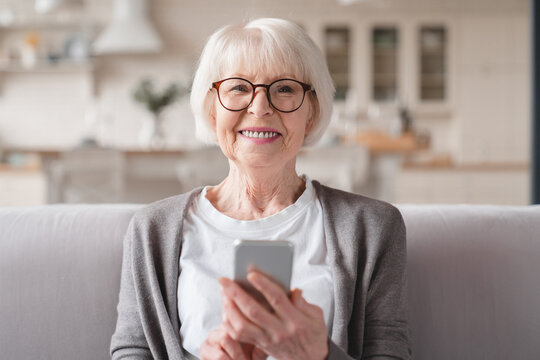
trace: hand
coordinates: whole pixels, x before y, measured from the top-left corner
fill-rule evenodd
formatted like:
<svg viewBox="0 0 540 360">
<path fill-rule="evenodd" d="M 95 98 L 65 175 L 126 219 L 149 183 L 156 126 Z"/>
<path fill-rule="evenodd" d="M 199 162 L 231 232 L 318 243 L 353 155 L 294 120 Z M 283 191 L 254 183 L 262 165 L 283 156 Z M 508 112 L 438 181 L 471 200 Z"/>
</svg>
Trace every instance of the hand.
<svg viewBox="0 0 540 360">
<path fill-rule="evenodd" d="M 284 290 L 267 276 L 259 272 L 249 272 L 248 281 L 259 291 L 263 294 L 272 308 L 273 312 L 267 310 L 242 289 L 236 282 L 225 278 L 220 279 L 223 296 L 223 315 L 222 326 L 231 338 L 240 342 L 252 344 L 266 353 L 278 359 L 326 359 L 328 352 L 327 331 L 322 310 L 318 306 L 308 303 L 303 297 L 300 290 L 296 289 L 291 292 L 290 300 Z"/>
<path fill-rule="evenodd" d="M 252 358 L 248 355 L 251 349 L 246 348 L 229 336 L 222 326 L 214 331 L 210 332 L 207 338 L 200 347 L 201 360 L 245 360 Z"/>
<path fill-rule="evenodd" d="M 221 359 L 242 360 L 267 360 L 267 355 L 262 350 L 250 344 L 242 344 L 236 341 L 229 336 L 222 326 L 214 331 L 210 332 L 207 338 L 203 343 L 200 350 L 201 360 L 212 360 Z"/>
</svg>

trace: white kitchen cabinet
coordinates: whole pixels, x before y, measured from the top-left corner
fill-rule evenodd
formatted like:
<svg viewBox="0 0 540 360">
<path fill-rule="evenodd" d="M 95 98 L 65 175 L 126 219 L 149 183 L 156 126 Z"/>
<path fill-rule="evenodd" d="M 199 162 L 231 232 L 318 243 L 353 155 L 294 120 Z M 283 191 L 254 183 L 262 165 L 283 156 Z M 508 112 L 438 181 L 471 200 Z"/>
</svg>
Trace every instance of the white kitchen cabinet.
<svg viewBox="0 0 540 360">
<path fill-rule="evenodd" d="M 346 98 L 347 103 L 355 103 L 359 117 L 365 116 L 370 105 L 386 106 L 403 105 L 420 117 L 439 117 L 449 118 L 453 110 L 453 78 L 455 71 L 455 40 L 453 32 L 453 22 L 451 18 L 409 17 L 399 18 L 388 16 L 356 23 L 329 24 L 325 26 L 324 49 L 329 67 L 337 88 L 336 101 Z"/>
<path fill-rule="evenodd" d="M 436 204 L 458 204 L 463 203 L 509 205 L 528 205 L 530 201 L 530 178 L 528 168 L 524 166 L 495 167 L 483 166 L 475 167 L 453 167 L 436 169 L 422 168 L 406 168 L 401 170 L 395 181 L 395 195 L 394 202 L 399 203 Z"/>
<path fill-rule="evenodd" d="M 44 205 L 46 202 L 46 179 L 42 172 L 37 171 L 13 170 L 7 171 L 0 171 L 0 206 L 33 206 Z"/>
</svg>

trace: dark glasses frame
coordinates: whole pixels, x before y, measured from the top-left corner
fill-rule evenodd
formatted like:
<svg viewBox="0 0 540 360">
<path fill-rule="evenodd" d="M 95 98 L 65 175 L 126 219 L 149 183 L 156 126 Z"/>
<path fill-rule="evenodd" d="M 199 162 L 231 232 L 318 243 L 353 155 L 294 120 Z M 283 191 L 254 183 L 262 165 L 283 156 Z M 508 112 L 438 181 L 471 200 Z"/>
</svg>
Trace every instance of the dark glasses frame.
<svg viewBox="0 0 540 360">
<path fill-rule="evenodd" d="M 294 79 L 286 78 L 276 80 L 269 84 L 253 84 L 248 80 L 243 78 L 237 77 L 231 77 L 212 83 L 210 90 L 216 89 L 220 103 L 225 109 L 236 112 L 245 110 L 251 105 L 255 95 L 256 88 L 261 87 L 266 89 L 266 96 L 269 103 L 274 109 L 280 112 L 285 113 L 290 113 L 295 111 L 299 109 L 302 105 L 305 98 L 306 92 L 310 91 L 315 92 L 311 85 L 304 83 Z M 303 93 L 302 100 L 297 108 L 290 110 L 286 111 L 278 109 L 271 101 L 269 89 L 274 83 L 285 80 L 293 81 L 301 85 L 304 91 Z M 251 85 L 253 89 L 252 92 L 252 96 L 248 104 L 243 108 L 235 110 L 227 108 L 223 103 L 220 97 L 219 89 L 222 83 L 228 80 L 232 80 L 236 79 L 245 81 Z"/>
</svg>

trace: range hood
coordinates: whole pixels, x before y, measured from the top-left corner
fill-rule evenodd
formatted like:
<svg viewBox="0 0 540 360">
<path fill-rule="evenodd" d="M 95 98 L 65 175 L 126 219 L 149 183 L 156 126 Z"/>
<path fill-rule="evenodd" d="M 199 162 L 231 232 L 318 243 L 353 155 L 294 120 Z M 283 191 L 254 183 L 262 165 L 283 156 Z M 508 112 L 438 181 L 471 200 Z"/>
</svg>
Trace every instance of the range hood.
<svg viewBox="0 0 540 360">
<path fill-rule="evenodd" d="M 34 5 L 36 13 L 48 13 L 64 7 L 82 7 L 83 3 L 83 0 L 35 0 L 35 5 Z"/>
<path fill-rule="evenodd" d="M 149 53 L 158 53 L 162 48 L 162 43 L 157 32 L 153 27 L 148 17 L 148 5 L 147 0 L 114 0 L 114 12 L 112 21 L 99 36 L 93 45 L 93 52 L 97 55 L 104 54 Z"/>
</svg>

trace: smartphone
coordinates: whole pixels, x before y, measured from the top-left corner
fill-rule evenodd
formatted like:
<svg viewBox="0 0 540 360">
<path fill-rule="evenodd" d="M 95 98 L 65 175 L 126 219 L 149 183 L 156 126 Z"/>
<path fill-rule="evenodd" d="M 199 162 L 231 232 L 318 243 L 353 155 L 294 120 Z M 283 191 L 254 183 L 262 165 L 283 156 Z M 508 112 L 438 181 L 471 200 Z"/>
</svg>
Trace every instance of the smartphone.
<svg viewBox="0 0 540 360">
<path fill-rule="evenodd" d="M 251 270 L 263 272 L 269 276 L 283 288 L 288 295 L 290 295 L 290 284 L 292 272 L 293 253 L 294 251 L 293 245 L 290 241 L 274 240 L 269 241 L 263 240 L 236 240 L 234 244 L 234 280 L 238 282 L 250 295 L 265 306 L 269 306 L 264 297 L 260 292 L 255 289 L 247 279 L 247 275 Z"/>
</svg>

